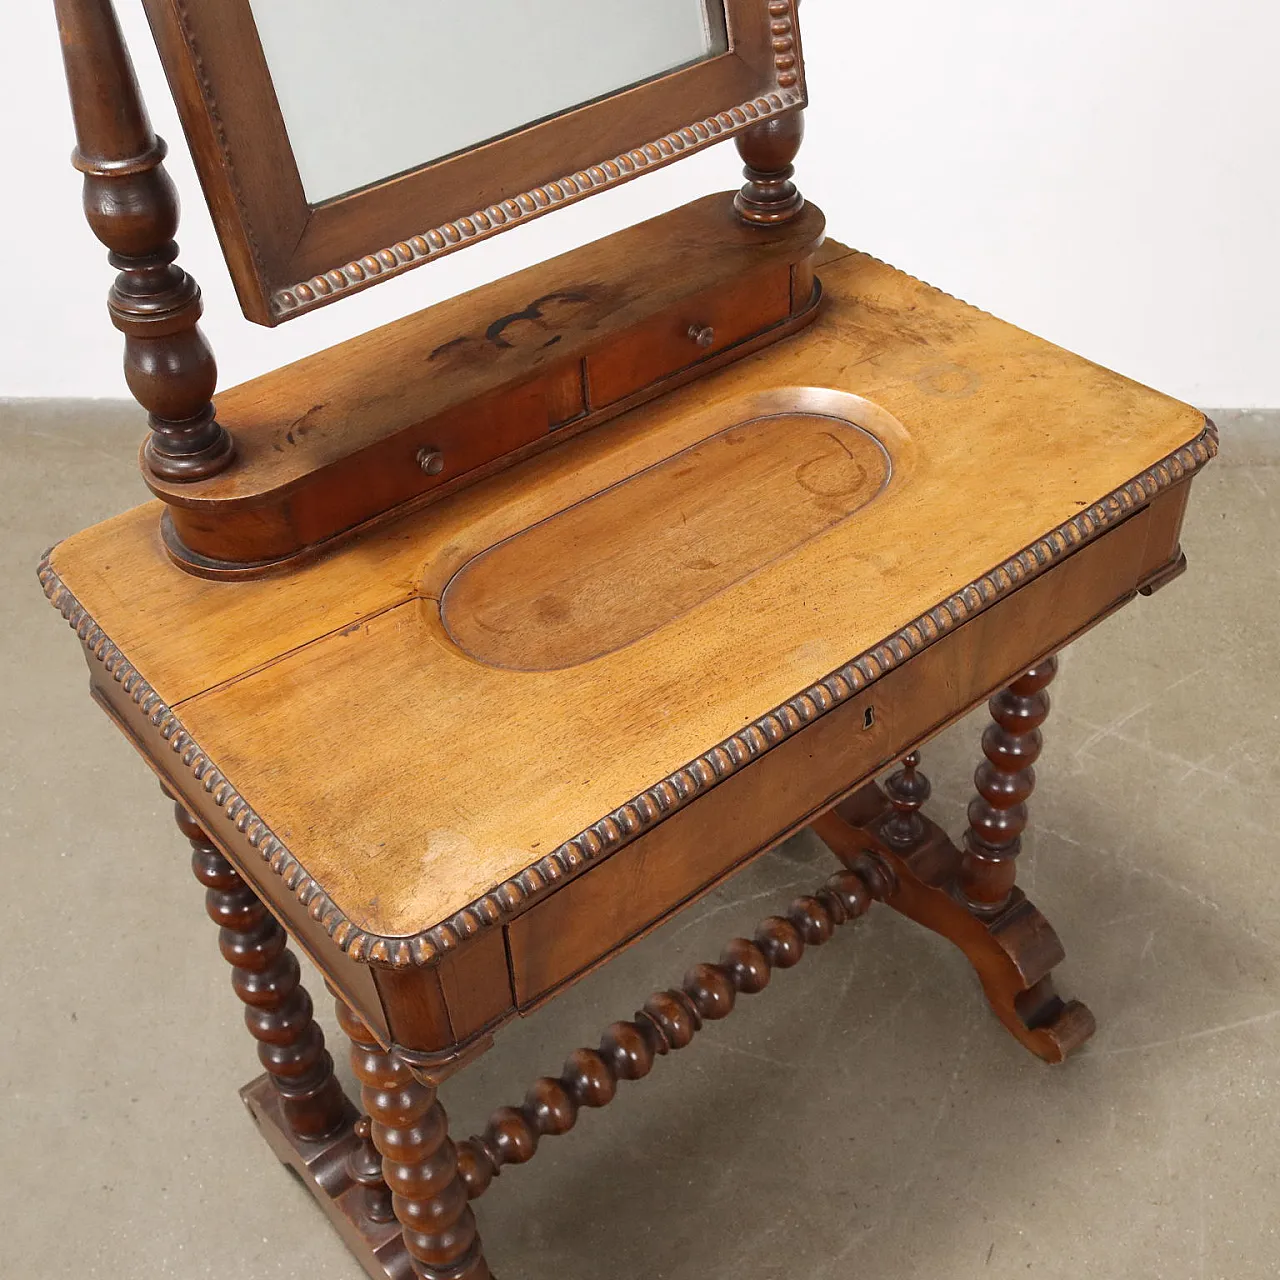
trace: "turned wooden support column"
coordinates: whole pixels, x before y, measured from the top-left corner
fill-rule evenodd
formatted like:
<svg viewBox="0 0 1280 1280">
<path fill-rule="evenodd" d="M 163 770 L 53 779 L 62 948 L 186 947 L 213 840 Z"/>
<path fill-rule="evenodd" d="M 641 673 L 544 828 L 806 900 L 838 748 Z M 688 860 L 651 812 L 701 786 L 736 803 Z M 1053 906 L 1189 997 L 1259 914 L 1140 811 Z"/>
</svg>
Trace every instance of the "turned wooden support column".
<svg viewBox="0 0 1280 1280">
<path fill-rule="evenodd" d="M 737 135 L 736 144 L 745 166 L 744 173 L 747 181 L 734 202 L 742 220 L 766 227 L 788 222 L 799 214 L 806 202 L 793 182 L 794 164 L 805 134 L 803 110 L 795 109 L 754 126 Z M 775 53 L 779 58 L 798 57 L 798 44 L 790 0 L 769 0 L 769 14 Z"/>
<path fill-rule="evenodd" d="M 1021 849 L 1021 836 L 1028 819 L 1027 802 L 1035 786 L 1034 764 L 1041 752 L 1043 741 L 1040 729 L 1050 711 L 1050 699 L 1045 690 L 1058 672 L 1058 659 L 1051 656 L 1027 671 L 988 703 L 993 722 L 983 734 L 982 745 L 985 758 L 974 774 L 978 794 L 968 808 L 969 828 L 964 837 L 964 852 L 960 869 L 960 887 L 967 900 L 978 912 L 996 913 L 1008 903 L 1016 878 L 1016 858 Z"/>
<path fill-rule="evenodd" d="M 394 1212 L 402 1227 L 405 1245 L 419 1280 L 491 1280 L 466 1190 L 459 1174 L 457 1151 L 449 1137 L 447 1118 L 432 1087 L 417 1080 L 403 1059 L 379 1046 L 372 1032 L 359 1016 L 339 1001 L 339 1019 L 352 1042 L 351 1066 L 362 1087 L 362 1106 L 371 1119 L 371 1137 L 382 1158 L 382 1175 L 391 1192 Z"/>
<path fill-rule="evenodd" d="M 909 850 L 920 844 L 927 834 L 927 824 L 919 812 L 931 795 L 931 785 L 925 775 L 919 771 L 921 760 L 919 752 L 912 752 L 902 760 L 902 768 L 885 781 L 884 790 L 894 812 L 883 824 L 881 833 L 886 842 L 897 851 Z"/>
<path fill-rule="evenodd" d="M 144 450 L 145 467 L 165 481 L 194 481 L 216 474 L 229 464 L 234 453 L 231 438 L 216 420 L 212 397 L 218 376 L 213 355 L 198 325 L 203 303 L 196 281 L 176 265 L 179 206 L 176 191 L 164 168 L 165 144 L 153 133 L 111 0 L 54 0 L 77 139 L 71 163 L 84 175 L 84 210 L 91 229 L 109 251 L 109 262 L 120 271 L 107 302 L 112 321 L 125 337 L 125 377 L 133 396 L 148 412 L 152 431 Z"/>
<path fill-rule="evenodd" d="M 245 1006 L 245 1023 L 258 1044 L 258 1055 L 275 1088 L 287 1121 L 298 1138 L 314 1142 L 333 1135 L 347 1122 L 345 1095 L 334 1075 L 322 1031 L 314 1020 L 312 1000 L 300 982 L 300 963 L 287 946 L 287 935 L 253 890 L 209 840 L 201 825 L 179 804 L 174 805 L 178 826 L 192 844 L 192 867 L 197 879 L 206 887 L 206 909 L 211 919 L 220 926 L 219 942 L 223 956 L 233 968 L 233 987 Z"/>
</svg>

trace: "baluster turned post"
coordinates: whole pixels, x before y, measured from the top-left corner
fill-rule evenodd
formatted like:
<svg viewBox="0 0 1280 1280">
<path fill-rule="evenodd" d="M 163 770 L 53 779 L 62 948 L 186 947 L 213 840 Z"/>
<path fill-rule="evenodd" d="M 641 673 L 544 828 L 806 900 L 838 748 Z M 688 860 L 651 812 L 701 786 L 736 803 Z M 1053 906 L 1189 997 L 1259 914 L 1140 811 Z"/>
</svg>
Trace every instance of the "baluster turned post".
<svg viewBox="0 0 1280 1280">
<path fill-rule="evenodd" d="M 797 216 L 805 206 L 805 200 L 793 181 L 795 160 L 804 138 L 804 113 L 797 109 L 761 122 L 736 136 L 736 145 L 745 165 L 744 174 L 747 181 L 735 201 L 735 207 L 743 221 L 762 226 L 772 226 L 788 222 Z M 769 0 L 769 13 L 775 53 L 781 58 L 798 57 L 797 37 L 791 0 Z"/>
<path fill-rule="evenodd" d="M 91 229 L 109 251 L 109 262 L 120 271 L 107 300 L 111 320 L 125 336 L 125 376 L 131 393 L 148 412 L 151 433 L 144 450 L 145 467 L 165 481 L 194 481 L 219 473 L 233 457 L 232 439 L 216 420 L 212 397 L 217 381 L 216 361 L 197 323 L 202 313 L 201 291 L 193 278 L 176 265 L 179 206 L 176 191 L 162 164 L 168 148 L 152 130 L 111 0 L 54 0 L 77 140 L 71 163 L 84 175 L 84 210 Z"/>
</svg>

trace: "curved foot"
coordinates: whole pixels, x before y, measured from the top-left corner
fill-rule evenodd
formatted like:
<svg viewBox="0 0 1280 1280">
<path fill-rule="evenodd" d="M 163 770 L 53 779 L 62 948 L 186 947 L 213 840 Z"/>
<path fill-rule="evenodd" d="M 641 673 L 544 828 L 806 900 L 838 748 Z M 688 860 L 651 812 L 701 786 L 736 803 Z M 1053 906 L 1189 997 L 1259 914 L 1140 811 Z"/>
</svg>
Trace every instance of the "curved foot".
<svg viewBox="0 0 1280 1280">
<path fill-rule="evenodd" d="M 959 889 L 962 854 L 941 829 L 920 814 L 915 814 L 915 839 L 910 850 L 891 838 L 896 811 L 881 788 L 872 783 L 814 822 L 813 830 L 850 869 L 866 869 L 869 862 L 880 866 L 878 897 L 888 906 L 952 941 L 962 950 L 977 973 L 991 1008 L 1013 1035 L 1036 1056 L 1049 1063 L 1059 1063 L 1091 1037 L 1097 1027 L 1092 1013 L 1079 1001 L 1064 1001 L 1054 990 L 1050 972 L 1065 958 L 1064 948 L 1048 920 L 1016 887 L 1000 911 L 984 916 L 967 906 Z"/>
</svg>

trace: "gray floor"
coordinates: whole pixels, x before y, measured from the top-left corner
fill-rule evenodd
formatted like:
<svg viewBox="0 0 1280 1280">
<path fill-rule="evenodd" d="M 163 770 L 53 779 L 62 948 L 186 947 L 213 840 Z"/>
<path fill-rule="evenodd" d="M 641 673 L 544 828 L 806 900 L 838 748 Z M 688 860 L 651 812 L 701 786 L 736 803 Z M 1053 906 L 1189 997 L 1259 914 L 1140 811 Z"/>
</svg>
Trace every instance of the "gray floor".
<svg viewBox="0 0 1280 1280">
<path fill-rule="evenodd" d="M 1069 945 L 1060 985 L 1090 1002 L 1101 1024 L 1097 1039 L 1065 1069 L 1034 1063 L 986 1013 L 963 961 L 941 942 L 882 910 L 808 960 L 568 1137 L 547 1142 L 534 1165 L 506 1173 L 481 1205 L 494 1270 L 509 1279 L 768 1277 L 1005 1280 L 1016 1276 L 1249 1280 L 1280 1275 L 1280 890 L 1276 835 L 1280 722 L 1275 521 L 1280 485 L 1280 415 L 1222 415 L 1225 456 L 1200 479 L 1184 541 L 1192 570 L 1168 590 L 1123 612 L 1073 647 L 1058 684 L 1021 877 Z M 0 406 L 4 591 L 2 760 L 5 899 L 0 1057 L 0 1275 L 18 1277 L 356 1277 L 358 1272 L 302 1190 L 273 1162 L 234 1094 L 257 1067 L 184 854 L 151 777 L 86 698 L 79 645 L 42 598 L 32 570 L 46 544 L 144 497 L 133 460 L 140 419 L 118 406 Z M 458 1130 L 471 1133 L 494 1103 L 519 1101 L 527 1084 L 643 998 L 826 874 L 830 856 L 804 837 L 787 845 L 535 1018 L 505 1032 L 493 1054 L 443 1092 Z M 941 821 L 960 825 L 978 725 L 960 724 L 927 752 Z"/>
</svg>

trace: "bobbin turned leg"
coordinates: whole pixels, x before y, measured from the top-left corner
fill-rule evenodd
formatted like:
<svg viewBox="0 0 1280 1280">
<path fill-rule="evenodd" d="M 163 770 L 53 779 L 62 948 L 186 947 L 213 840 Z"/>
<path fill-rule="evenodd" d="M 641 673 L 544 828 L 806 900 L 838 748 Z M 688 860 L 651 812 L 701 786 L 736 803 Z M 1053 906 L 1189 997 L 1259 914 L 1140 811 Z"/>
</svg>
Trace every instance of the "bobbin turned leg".
<svg viewBox="0 0 1280 1280">
<path fill-rule="evenodd" d="M 1027 801 L 1035 787 L 1034 765 L 1044 745 L 1040 727 L 1049 715 L 1050 699 L 1045 691 L 1058 672 L 1058 659 L 1051 656 L 1027 671 L 988 703 L 992 721 L 981 738 L 985 758 L 973 776 L 978 794 L 968 808 L 969 827 L 964 836 L 965 850 L 960 869 L 961 888 L 969 905 L 982 914 L 995 915 L 1008 903 L 1015 884 L 1017 857 L 1021 850 L 1021 837 L 1028 820 Z"/>
<path fill-rule="evenodd" d="M 993 1011 L 1023 1045 L 1047 1062 L 1060 1062 L 1095 1032 L 1094 1017 L 1082 1003 L 1062 1001 L 1054 989 L 1050 972 L 1066 955 L 1052 926 L 1012 882 L 1017 839 L 1025 822 L 1025 800 L 1035 780 L 1028 763 L 1039 750 L 1039 726 L 1048 710 L 1043 690 L 1056 668 L 1051 659 L 1034 668 L 991 702 L 996 724 L 986 738 L 990 768 L 978 769 L 980 798 L 971 811 L 971 821 L 981 838 L 962 852 L 920 810 L 930 792 L 917 752 L 909 755 L 882 788 L 871 783 L 813 823 L 813 829 L 851 869 L 878 863 L 883 869 L 881 901 L 950 940 L 963 951 L 977 973 Z"/>
<path fill-rule="evenodd" d="M 371 1138 L 382 1158 L 382 1175 L 392 1194 L 392 1207 L 402 1227 L 404 1246 L 412 1260 L 413 1274 L 423 1280 L 491 1280 L 465 1186 L 460 1175 L 456 1150 L 449 1136 L 447 1118 L 433 1087 L 418 1080 L 400 1056 L 382 1049 L 363 1020 L 339 1000 L 339 1020 L 352 1041 L 351 1066 L 362 1087 L 363 1106 L 371 1120 Z"/>
<path fill-rule="evenodd" d="M 206 910 L 220 929 L 219 941 L 223 956 L 233 968 L 232 981 L 237 994 L 246 1006 L 245 1020 L 288 1125 L 297 1138 L 314 1142 L 334 1135 L 350 1122 L 347 1100 L 334 1074 L 322 1031 L 314 1019 L 312 1000 L 300 982 L 300 966 L 287 945 L 286 933 L 249 886 L 210 841 L 202 828 L 180 803 L 175 806 L 177 823 L 192 845 L 192 866 L 197 879 L 206 887 Z"/>
</svg>

